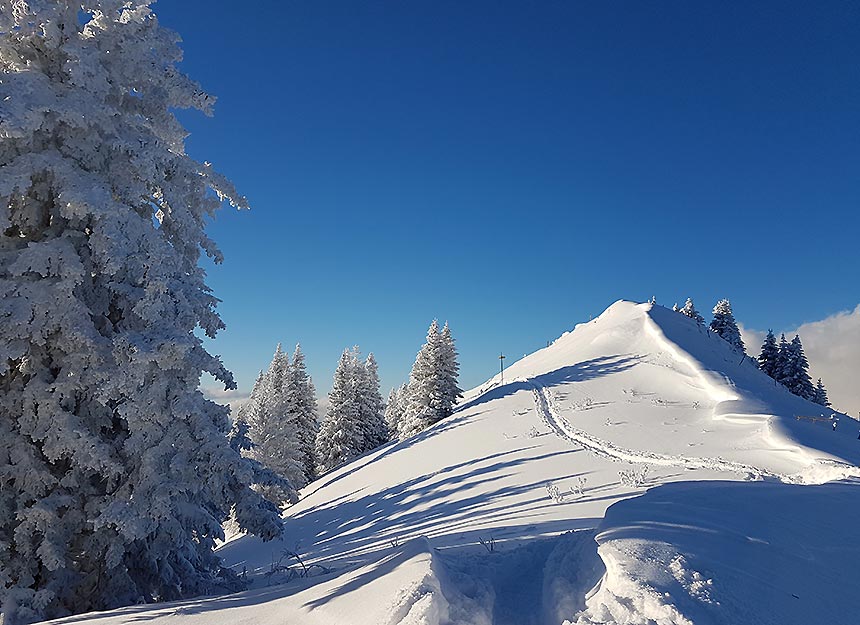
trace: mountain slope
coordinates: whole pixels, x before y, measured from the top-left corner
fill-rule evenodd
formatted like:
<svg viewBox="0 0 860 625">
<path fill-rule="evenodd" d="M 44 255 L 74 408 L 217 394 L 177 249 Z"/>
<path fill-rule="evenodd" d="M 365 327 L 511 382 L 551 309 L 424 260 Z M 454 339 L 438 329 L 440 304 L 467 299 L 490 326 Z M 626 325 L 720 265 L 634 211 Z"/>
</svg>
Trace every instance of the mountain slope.
<svg viewBox="0 0 860 625">
<path fill-rule="evenodd" d="M 263 543 L 252 537 L 236 537 L 219 549 L 226 564 L 247 573 L 259 589 L 239 596 L 230 610 L 207 611 L 211 623 L 265 623 L 302 617 L 311 623 L 560 623 L 565 619 L 583 622 L 667 622 L 720 622 L 720 610 L 696 611 L 671 593 L 684 586 L 663 584 L 655 566 L 643 565 L 651 551 L 665 553 L 683 580 L 687 556 L 664 529 L 675 513 L 671 508 L 651 525 L 637 527 L 636 550 L 619 540 L 620 519 L 632 519 L 660 493 L 689 493 L 674 482 L 734 483 L 734 489 L 714 490 L 728 510 L 760 479 L 778 491 L 782 506 L 789 507 L 795 492 L 805 493 L 803 516 L 818 514 L 812 500 L 832 492 L 845 499 L 857 486 L 847 482 L 837 488 L 796 486 L 859 476 L 860 442 L 845 416 L 835 432 L 830 425 L 795 418 L 821 414 L 821 408 L 790 395 L 724 342 L 687 318 L 661 307 L 620 301 L 594 320 L 560 337 L 553 344 L 509 366 L 503 385 L 497 377 L 469 392 L 453 416 L 409 440 L 385 446 L 321 478 L 306 488 L 299 503 L 288 510 L 285 538 L 279 543 Z M 285 579 L 283 571 L 272 571 L 285 548 L 299 553 L 304 563 L 332 570 L 307 589 L 308 580 L 265 588 Z M 733 513 L 725 519 L 764 525 L 752 534 L 781 550 L 790 550 L 789 535 L 754 515 Z M 846 532 L 832 532 L 819 543 L 819 555 L 847 540 Z M 712 552 L 721 545 L 740 557 L 755 541 L 738 549 L 713 537 Z M 199 602 L 185 602 L 179 609 L 194 614 Z M 712 584 L 719 586 L 722 569 L 715 571 Z M 734 587 L 730 584 L 720 596 L 733 597 Z M 696 526 L 695 509 L 685 523 Z M 106 622 L 122 622 L 114 612 Z M 857 513 L 849 503 L 843 514 Z M 148 615 L 158 621 L 164 611 Z"/>
</svg>

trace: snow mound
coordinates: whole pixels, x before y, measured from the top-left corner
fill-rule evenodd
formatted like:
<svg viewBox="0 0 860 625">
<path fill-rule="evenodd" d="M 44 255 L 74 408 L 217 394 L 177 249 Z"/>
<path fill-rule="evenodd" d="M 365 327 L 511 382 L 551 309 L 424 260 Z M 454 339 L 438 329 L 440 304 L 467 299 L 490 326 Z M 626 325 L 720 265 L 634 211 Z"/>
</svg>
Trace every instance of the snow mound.
<svg viewBox="0 0 860 625">
<path fill-rule="evenodd" d="M 857 483 L 833 483 L 811 487 L 777 483 L 696 482 L 667 484 L 650 490 L 645 495 L 610 506 L 596 538 L 607 571 L 596 590 L 587 600 L 587 607 L 573 622 L 579 625 L 606 623 L 685 625 L 692 623 L 724 624 L 749 623 L 783 625 L 791 623 L 856 624 L 857 614 L 850 604 L 858 583 L 857 566 L 860 550 L 855 534 L 860 518 Z"/>
<path fill-rule="evenodd" d="M 83 617 L 71 617 L 50 622 L 68 624 L 86 622 L 101 625 L 121 625 L 142 620 L 187 625 L 216 625 L 240 623 L 244 625 L 283 625 L 287 623 L 302 623 L 306 625 L 329 625 L 333 623 L 356 625 L 491 625 L 490 617 L 479 603 L 463 595 L 448 579 L 449 574 L 426 538 L 416 538 L 389 552 L 377 560 L 338 575 L 328 575 L 315 580 L 298 580 L 294 583 L 274 586 L 228 596 L 122 609 Z"/>
</svg>

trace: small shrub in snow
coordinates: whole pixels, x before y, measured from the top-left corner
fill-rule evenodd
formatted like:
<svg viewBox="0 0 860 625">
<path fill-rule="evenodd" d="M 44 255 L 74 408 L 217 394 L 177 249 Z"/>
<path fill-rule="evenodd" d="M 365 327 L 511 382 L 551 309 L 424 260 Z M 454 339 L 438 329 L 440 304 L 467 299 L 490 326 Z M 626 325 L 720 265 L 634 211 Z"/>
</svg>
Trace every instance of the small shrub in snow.
<svg viewBox="0 0 860 625">
<path fill-rule="evenodd" d="M 287 582 L 297 578 L 307 578 L 330 573 L 333 569 L 317 564 L 306 565 L 299 554 L 294 550 L 284 549 L 277 560 L 272 562 L 270 570 L 265 575 L 268 583 L 272 584 L 272 578 L 278 576 L 284 576 Z"/>
<path fill-rule="evenodd" d="M 549 497 L 557 503 L 563 503 L 564 499 L 564 495 L 560 491 L 559 487 L 551 482 L 547 482 L 545 486 Z"/>
<path fill-rule="evenodd" d="M 532 426 L 527 433 L 527 437 L 530 438 L 535 438 L 540 436 L 541 434 L 539 430 L 534 426 Z"/>
<path fill-rule="evenodd" d="M 648 465 L 641 465 L 641 466 L 619 471 L 620 482 L 625 486 L 637 488 L 646 485 L 649 469 Z"/>
<path fill-rule="evenodd" d="M 478 538 L 480 544 L 490 553 L 495 553 L 495 547 L 496 543 L 494 538 L 495 537 L 491 536 L 486 540 L 481 537 Z"/>
<path fill-rule="evenodd" d="M 581 495 L 581 490 L 577 492 L 577 488 L 581 489 L 581 485 L 584 485 L 584 478 L 579 478 L 582 480 L 582 484 L 563 490 L 557 485 L 551 482 L 547 482 L 546 485 L 547 492 L 550 498 L 556 503 L 564 503 L 568 494 L 574 494 Z"/>
<path fill-rule="evenodd" d="M 570 489 L 572 493 L 578 497 L 583 496 L 586 483 L 587 483 L 587 478 L 583 476 L 576 477 L 576 479 L 573 486 Z"/>
</svg>

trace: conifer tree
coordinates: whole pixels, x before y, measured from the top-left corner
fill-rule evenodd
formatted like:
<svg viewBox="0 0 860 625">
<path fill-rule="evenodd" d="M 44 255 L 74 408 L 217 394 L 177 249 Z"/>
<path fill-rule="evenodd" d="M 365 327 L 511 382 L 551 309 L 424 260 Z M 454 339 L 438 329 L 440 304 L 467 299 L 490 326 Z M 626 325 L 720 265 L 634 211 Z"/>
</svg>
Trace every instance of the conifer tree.
<svg viewBox="0 0 860 625">
<path fill-rule="evenodd" d="M 223 256 L 203 228 L 225 199 L 240 208 L 247 203 L 210 165 L 190 158 L 184 148 L 185 132 L 173 113 L 178 109 L 212 110 L 214 100 L 176 67 L 181 57 L 177 35 L 161 27 L 145 0 L 92 0 L 82 3 L 0 0 L 0 287 L 0 475 L 0 620 L 8 624 L 144 601 L 167 600 L 207 592 L 223 570 L 212 549 L 232 508 L 243 529 L 271 539 L 282 531 L 277 507 L 250 488 L 255 467 L 230 446 L 228 409 L 206 399 L 198 388 L 201 372 L 207 372 L 230 389 L 236 384 L 219 359 L 207 352 L 197 330 L 212 338 L 223 326 L 199 261 L 202 252 L 218 263 Z"/>
<path fill-rule="evenodd" d="M 783 333 L 781 335 L 777 350 L 775 362 L 773 369 L 774 375 L 774 379 L 781 384 L 787 387 L 786 380 L 791 373 L 789 361 L 790 361 L 790 346 Z"/>
<path fill-rule="evenodd" d="M 809 364 L 802 347 L 800 338 L 797 334 L 787 346 L 787 356 L 786 363 L 783 373 L 782 383 L 794 394 L 805 399 L 812 399 L 814 395 L 815 390 L 808 372 Z"/>
<path fill-rule="evenodd" d="M 268 369 L 261 377 L 256 384 L 248 401 L 243 407 L 240 418 L 248 423 L 253 446 L 248 455 L 258 461 L 274 473 L 288 480 L 294 488 L 300 488 L 308 482 L 304 471 L 303 456 L 301 449 L 298 419 L 289 389 L 290 365 L 289 358 L 278 343 L 275 353 Z M 290 500 L 291 492 L 279 493 L 281 500 Z"/>
<path fill-rule="evenodd" d="M 374 356 L 371 352 L 362 367 L 357 367 L 358 384 L 360 396 L 359 401 L 359 411 L 363 440 L 362 451 L 370 451 L 386 443 L 389 437 L 384 418 L 382 397 L 379 388 L 378 366 Z"/>
<path fill-rule="evenodd" d="M 777 373 L 779 354 L 779 348 L 772 330 L 769 330 L 762 345 L 761 351 L 758 360 L 759 369 L 772 378 L 776 379 Z"/>
<path fill-rule="evenodd" d="M 329 396 L 329 406 L 320 428 L 316 441 L 317 472 L 321 475 L 358 456 L 364 451 L 364 437 L 360 420 L 360 409 L 357 390 L 355 352 L 347 349 L 342 354 L 335 372 L 333 386 Z"/>
<path fill-rule="evenodd" d="M 315 388 L 306 368 L 305 358 L 300 346 L 297 344 L 292 358 L 292 362 L 287 375 L 286 394 L 289 411 L 295 415 L 297 428 L 300 459 L 303 467 L 305 483 L 312 481 L 316 475 L 316 439 L 319 428 L 317 417 L 317 408 Z"/>
<path fill-rule="evenodd" d="M 440 339 L 440 348 L 441 388 L 442 395 L 439 410 L 440 418 L 444 418 L 452 414 L 454 406 L 462 396 L 462 391 L 458 385 L 459 369 L 458 356 L 455 345 L 448 323 L 446 322 L 441 332 Z"/>
<path fill-rule="evenodd" d="M 818 378 L 817 383 L 815 387 L 811 401 L 822 406 L 827 407 L 831 405 L 828 396 L 827 392 L 824 386 L 821 378 Z"/>
<path fill-rule="evenodd" d="M 396 438 L 399 431 L 399 423 L 403 415 L 405 408 L 405 402 L 407 394 L 407 384 L 405 383 L 398 387 L 394 388 L 390 391 L 384 413 L 386 426 L 391 436 Z"/>
<path fill-rule="evenodd" d="M 398 434 L 402 440 L 426 428 L 451 414 L 455 403 L 463 395 L 457 384 L 458 368 L 456 349 L 449 330 L 440 330 L 436 319 L 429 326 L 426 341 L 417 355 L 411 372 L 403 407 L 403 413 L 398 423 Z"/>
<path fill-rule="evenodd" d="M 439 366 L 440 356 L 440 334 L 438 321 L 434 319 L 429 327 L 425 343 L 419 351 L 410 374 L 405 412 L 399 424 L 399 436 L 401 440 L 421 431 L 437 421 L 442 398 L 441 378 Z"/>
<path fill-rule="evenodd" d="M 730 344 L 735 349 L 743 353 L 745 348 L 739 329 L 733 315 L 730 303 L 728 299 L 721 299 L 715 306 L 713 310 L 713 319 L 710 325 L 711 330 Z"/>
<path fill-rule="evenodd" d="M 698 311 L 697 311 L 691 298 L 688 298 L 685 303 L 684 307 L 680 309 L 680 313 L 695 320 L 698 325 L 704 325 L 704 319 Z"/>
</svg>

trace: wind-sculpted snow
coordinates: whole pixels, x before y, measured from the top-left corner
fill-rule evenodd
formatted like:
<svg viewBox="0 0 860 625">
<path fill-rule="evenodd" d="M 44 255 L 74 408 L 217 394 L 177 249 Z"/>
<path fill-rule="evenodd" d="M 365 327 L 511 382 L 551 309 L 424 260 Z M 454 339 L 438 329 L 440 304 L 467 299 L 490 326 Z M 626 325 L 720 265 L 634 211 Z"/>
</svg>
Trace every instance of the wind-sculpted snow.
<svg viewBox="0 0 860 625">
<path fill-rule="evenodd" d="M 571 620 L 577 625 L 590 625 L 607 623 L 680 625 L 706 623 L 710 625 L 816 623 L 838 625 L 857 624 L 857 612 L 852 597 L 856 595 L 857 565 L 860 554 L 856 533 L 860 518 L 857 482 L 805 486 L 777 483 L 695 482 L 668 484 L 652 489 L 642 496 L 611 506 L 600 526 L 596 539 L 607 570 L 596 590 L 587 600 L 587 608 Z"/>
<path fill-rule="evenodd" d="M 851 542 L 848 523 L 856 523 L 857 482 L 822 483 L 859 474 L 860 447 L 854 422 L 842 414 L 838 427 L 794 418 L 822 409 L 783 391 L 730 345 L 689 318 L 657 306 L 618 302 L 600 316 L 508 367 L 503 385 L 497 376 L 467 394 L 453 415 L 412 437 L 371 452 L 311 483 L 285 515 L 286 538 L 275 545 L 242 535 L 219 549 L 225 564 L 246 573 L 257 590 L 238 597 L 260 597 L 251 608 L 207 613 L 214 625 L 298 622 L 342 624 L 377 623 L 524 625 L 618 623 L 839 623 L 839 609 L 848 614 L 846 586 L 857 577 L 847 569 L 853 547 L 843 557 L 836 545 Z M 316 579 L 287 581 L 288 576 L 272 569 L 284 549 L 298 551 L 305 564 L 332 570 Z M 745 620 L 742 606 L 756 598 L 749 586 L 765 598 Z M 805 593 L 803 579 L 810 556 L 817 579 Z M 154 625 L 166 623 L 167 612 L 154 612 Z M 782 580 L 771 589 L 766 570 L 780 568 L 771 578 Z M 830 561 L 840 580 L 828 586 Z M 774 619 L 768 620 L 767 601 L 776 603 Z M 831 620 L 811 618 L 819 607 Z"/>
</svg>

